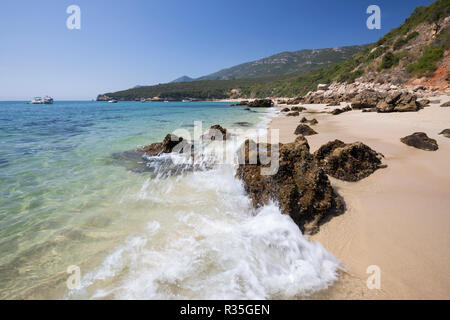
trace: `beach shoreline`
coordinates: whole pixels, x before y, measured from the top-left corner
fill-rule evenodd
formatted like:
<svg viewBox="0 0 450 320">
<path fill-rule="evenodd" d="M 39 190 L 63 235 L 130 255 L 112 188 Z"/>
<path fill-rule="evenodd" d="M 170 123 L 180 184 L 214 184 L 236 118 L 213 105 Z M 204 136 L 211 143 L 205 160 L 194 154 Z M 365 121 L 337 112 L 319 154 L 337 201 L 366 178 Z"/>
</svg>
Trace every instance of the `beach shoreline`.
<svg viewBox="0 0 450 320">
<path fill-rule="evenodd" d="M 450 200 L 450 180 L 447 175 L 450 170 L 450 140 L 439 133 L 450 125 L 450 108 L 443 108 L 437 103 L 433 103 L 418 112 L 392 113 L 366 113 L 356 110 L 337 115 L 327 113 L 337 107 L 328 107 L 324 104 L 301 105 L 307 108 L 296 117 L 289 117 L 281 113 L 270 121 L 268 133 L 275 129 L 279 130 L 280 144 L 295 141 L 294 131 L 303 116 L 309 119 L 316 118 L 319 123 L 313 127 L 319 134 L 306 137 L 313 152 L 329 141 L 339 139 L 347 143 L 360 141 L 384 155 L 383 161 L 388 167 L 377 171 L 368 177 L 357 182 L 346 182 L 329 177 L 332 185 L 345 201 L 346 211 L 320 227 L 319 232 L 310 237 L 310 241 L 318 241 L 341 261 L 346 270 L 336 284 L 328 290 L 312 297 L 322 299 L 450 299 L 450 276 L 447 271 L 450 267 L 450 237 L 448 233 Z M 400 142 L 400 138 L 415 132 L 425 132 L 429 137 L 437 140 L 440 149 L 432 152 L 415 149 Z M 381 273 L 381 290 L 369 290 L 366 286 L 366 280 L 371 275 L 365 272 L 370 265 L 379 266 Z M 441 104 L 450 100 L 448 94 L 437 97 Z M 279 109 L 285 107 L 277 105 Z"/>
</svg>

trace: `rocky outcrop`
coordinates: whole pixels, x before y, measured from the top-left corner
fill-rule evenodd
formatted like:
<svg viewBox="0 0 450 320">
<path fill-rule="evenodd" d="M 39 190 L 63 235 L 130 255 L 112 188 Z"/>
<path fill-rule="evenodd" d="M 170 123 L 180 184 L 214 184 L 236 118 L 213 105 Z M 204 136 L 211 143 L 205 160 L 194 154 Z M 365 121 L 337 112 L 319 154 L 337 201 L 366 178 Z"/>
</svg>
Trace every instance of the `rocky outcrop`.
<svg viewBox="0 0 450 320">
<path fill-rule="evenodd" d="M 347 181 L 358 181 L 368 176 L 378 169 L 384 167 L 381 160 L 383 155 L 373 150 L 369 147 L 361 142 L 358 142 L 347 144 L 339 140 L 334 140 L 320 147 L 314 154 L 314 156 L 319 166 L 323 168 L 325 172 L 335 178 Z"/>
<path fill-rule="evenodd" d="M 211 126 L 207 134 L 201 136 L 202 139 L 205 140 L 227 140 L 227 130 L 219 125 L 218 124 L 216 125 Z"/>
<path fill-rule="evenodd" d="M 450 129 L 445 129 L 438 134 L 440 135 L 444 135 L 445 137 L 450 138 Z"/>
<path fill-rule="evenodd" d="M 173 150 L 175 146 L 176 146 L 183 141 L 183 138 L 177 136 L 173 134 L 167 134 L 165 138 L 164 138 L 162 142 L 154 143 L 152 144 L 138 149 L 139 152 L 144 152 L 146 155 L 151 156 L 155 156 L 159 155 L 163 153 L 171 153 Z"/>
<path fill-rule="evenodd" d="M 304 233 L 310 234 L 316 232 L 321 224 L 328 218 L 344 212 L 344 205 L 341 199 L 334 191 L 325 172 L 317 166 L 309 150 L 309 146 L 304 136 L 298 136 L 295 142 L 280 145 L 277 154 L 279 158 L 279 166 L 277 171 L 270 175 L 263 175 L 261 169 L 271 165 L 255 164 L 240 164 L 236 174 L 238 178 L 242 179 L 245 189 L 252 201 L 253 207 L 259 207 L 275 200 L 279 205 L 282 213 L 289 215 Z M 248 146 L 253 143 L 247 140 L 241 150 L 246 152 L 247 161 L 252 151 Z M 271 153 L 276 153 L 272 146 L 268 145 L 256 145 L 253 152 L 259 149 L 270 149 Z"/>
<path fill-rule="evenodd" d="M 366 89 L 368 90 L 364 90 L 356 95 L 351 101 L 351 106 L 353 109 L 357 109 L 372 108 L 376 107 L 379 102 L 386 97 L 386 94 L 382 92 L 370 89 Z"/>
<path fill-rule="evenodd" d="M 253 101 L 248 103 L 249 108 L 250 107 L 261 108 L 266 108 L 273 107 L 274 104 L 272 100 L 268 99 L 257 99 Z"/>
<path fill-rule="evenodd" d="M 305 136 L 314 135 L 318 133 L 315 131 L 307 125 L 305 124 L 301 124 L 299 125 L 298 125 L 294 133 L 297 135 L 301 134 L 301 135 Z"/>
<path fill-rule="evenodd" d="M 438 145 L 436 141 L 436 140 L 429 138 L 425 133 L 421 132 L 417 132 L 402 138 L 401 137 L 400 141 L 405 144 L 422 150 L 430 151 L 434 151 L 438 150 Z"/>
<path fill-rule="evenodd" d="M 383 100 L 378 103 L 376 107 L 378 112 L 382 113 L 391 112 L 414 112 L 419 110 L 423 107 L 417 102 L 417 96 L 409 92 L 405 91 L 396 91 L 391 93 Z"/>
<path fill-rule="evenodd" d="M 244 101 L 241 101 L 237 103 L 230 105 L 233 106 L 244 106 L 248 104 L 248 101 L 246 100 L 242 100 Z"/>
<path fill-rule="evenodd" d="M 302 101 L 302 97 L 300 96 L 297 97 L 292 99 L 289 99 L 286 103 L 286 104 L 291 105 L 296 105 L 301 103 Z"/>
</svg>

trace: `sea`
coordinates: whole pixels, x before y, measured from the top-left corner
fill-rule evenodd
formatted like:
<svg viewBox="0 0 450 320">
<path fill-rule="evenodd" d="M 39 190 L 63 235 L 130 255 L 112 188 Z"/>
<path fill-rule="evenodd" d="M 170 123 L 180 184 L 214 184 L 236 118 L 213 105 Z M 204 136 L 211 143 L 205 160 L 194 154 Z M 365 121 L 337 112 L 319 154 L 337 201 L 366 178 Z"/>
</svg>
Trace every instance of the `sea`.
<svg viewBox="0 0 450 320">
<path fill-rule="evenodd" d="M 282 214 L 275 202 L 257 209 L 253 208 L 241 182 L 235 176 L 237 163 L 207 159 L 198 166 L 181 165 L 171 159 L 146 157 L 134 152 L 138 147 L 161 141 L 169 132 L 193 133 L 195 124 L 201 123 L 203 131 L 216 124 L 237 131 L 235 141 L 240 142 L 247 137 L 261 134 L 278 111 L 272 108 L 247 110 L 243 107 L 231 107 L 229 102 L 137 102 L 57 101 L 51 105 L 30 105 L 22 101 L 0 102 L 0 299 L 302 299 L 327 289 L 337 281 L 340 262 L 319 243 L 309 241 L 289 216 Z M 233 152 L 237 144 L 225 146 Z"/>
</svg>

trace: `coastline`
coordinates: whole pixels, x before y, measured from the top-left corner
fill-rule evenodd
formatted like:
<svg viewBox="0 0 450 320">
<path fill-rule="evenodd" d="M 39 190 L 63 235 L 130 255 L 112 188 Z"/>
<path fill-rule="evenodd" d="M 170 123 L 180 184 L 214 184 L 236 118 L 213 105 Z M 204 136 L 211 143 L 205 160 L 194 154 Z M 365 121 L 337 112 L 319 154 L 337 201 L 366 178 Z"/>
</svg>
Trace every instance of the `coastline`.
<svg viewBox="0 0 450 320">
<path fill-rule="evenodd" d="M 359 111 L 351 111 L 336 116 L 322 112 L 334 109 L 323 104 L 302 105 L 308 108 L 297 117 L 290 117 L 280 114 L 270 122 L 268 130 L 279 129 L 280 143 L 292 142 L 295 138 L 294 130 L 304 115 L 309 119 L 315 118 L 320 122 L 313 127 L 319 134 L 306 137 L 313 152 L 328 141 L 339 139 L 346 143 L 361 141 L 385 156 L 383 161 L 389 167 L 377 171 L 370 176 L 358 182 L 345 182 L 330 177 L 332 185 L 345 200 L 346 212 L 321 226 L 318 233 L 310 237 L 310 241 L 318 241 L 341 261 L 347 270 L 336 284 L 326 291 L 312 297 L 322 299 L 449 299 L 450 275 L 445 271 L 450 269 L 450 236 L 447 229 L 450 222 L 448 211 L 450 207 L 450 181 L 447 174 L 450 170 L 450 141 L 438 133 L 449 126 L 450 114 L 436 103 L 418 112 L 396 113 L 363 113 Z M 432 152 L 424 151 L 409 147 L 400 142 L 399 138 L 422 130 L 439 143 L 439 150 Z M 381 290 L 368 290 L 365 283 L 369 275 L 365 272 L 369 265 L 378 265 L 381 270 Z M 448 95 L 438 97 L 442 103 L 450 100 Z"/>
</svg>

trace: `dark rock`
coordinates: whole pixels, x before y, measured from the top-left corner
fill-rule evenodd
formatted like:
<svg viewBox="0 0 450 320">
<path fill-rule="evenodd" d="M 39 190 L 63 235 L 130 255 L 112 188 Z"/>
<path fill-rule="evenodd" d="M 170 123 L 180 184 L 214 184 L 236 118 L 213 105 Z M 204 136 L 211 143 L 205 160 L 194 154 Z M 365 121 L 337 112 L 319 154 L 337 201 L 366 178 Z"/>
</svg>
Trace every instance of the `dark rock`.
<svg viewBox="0 0 450 320">
<path fill-rule="evenodd" d="M 227 130 L 219 125 L 215 125 L 211 126 L 207 134 L 201 136 L 203 137 L 200 137 L 204 140 L 227 140 Z"/>
<path fill-rule="evenodd" d="M 330 114 L 335 115 L 336 115 L 346 112 L 350 111 L 353 109 L 349 106 L 347 106 L 343 108 L 337 108 L 330 112 Z"/>
<path fill-rule="evenodd" d="M 244 100 L 245 101 L 241 101 L 237 103 L 230 105 L 233 106 L 243 106 L 248 104 L 248 101 Z"/>
<path fill-rule="evenodd" d="M 299 116 L 300 113 L 297 111 L 293 112 L 289 112 L 288 114 L 285 115 L 288 116 Z"/>
<path fill-rule="evenodd" d="M 450 129 L 444 129 L 443 131 L 439 133 L 439 135 L 443 135 L 448 138 L 450 138 Z"/>
<path fill-rule="evenodd" d="M 310 121 L 305 117 L 304 117 L 299 121 L 302 123 L 306 123 Z"/>
<path fill-rule="evenodd" d="M 167 134 L 163 141 L 161 142 L 155 143 L 138 149 L 139 152 L 143 152 L 146 154 L 150 156 L 155 156 L 159 155 L 163 153 L 171 153 L 175 146 L 179 144 L 179 143 L 183 141 L 183 138 L 172 134 Z"/>
<path fill-rule="evenodd" d="M 441 107 L 450 107 L 450 101 L 449 101 L 447 102 L 446 102 L 442 104 L 441 103 Z"/>
<path fill-rule="evenodd" d="M 400 139 L 404 144 L 420 149 L 428 151 L 435 151 L 438 149 L 438 145 L 436 141 L 436 140 L 429 138 L 425 133 L 421 132 L 416 132 L 411 135 L 404 137 Z"/>
<path fill-rule="evenodd" d="M 315 118 L 309 121 L 310 125 L 314 125 L 318 124 L 318 122 Z"/>
<path fill-rule="evenodd" d="M 314 154 L 316 160 L 320 166 L 324 169 L 326 173 L 338 179 L 349 181 L 358 181 L 368 176 L 378 169 L 383 167 L 381 160 L 383 155 L 373 150 L 365 144 L 358 142 L 347 144 L 339 140 L 334 140 L 320 147 Z"/>
<path fill-rule="evenodd" d="M 277 154 L 279 158 L 279 166 L 277 171 L 270 175 L 262 175 L 261 169 L 268 168 L 270 164 L 263 165 L 259 164 L 240 164 L 236 176 L 243 180 L 245 189 L 252 201 L 253 207 L 260 207 L 274 200 L 278 203 L 283 214 L 289 215 L 304 233 L 310 234 L 316 232 L 321 224 L 331 217 L 344 212 L 344 205 L 341 199 L 334 191 L 325 172 L 317 166 L 309 150 L 309 146 L 304 136 L 298 136 L 295 142 L 280 145 Z M 275 149 L 271 148 L 271 152 L 275 153 Z"/>
<path fill-rule="evenodd" d="M 252 125 L 248 122 L 236 122 L 235 124 L 239 126 L 247 127 Z"/>
<path fill-rule="evenodd" d="M 301 135 L 305 136 L 314 135 L 318 133 L 315 131 L 307 125 L 305 124 L 301 124 L 299 125 L 298 125 L 294 133 L 297 135 L 301 134 Z"/>
<path fill-rule="evenodd" d="M 266 108 L 273 107 L 274 104 L 272 100 L 268 99 L 257 99 L 253 101 L 248 103 L 248 106 L 251 107 L 259 107 Z"/>
<path fill-rule="evenodd" d="M 306 108 L 304 107 L 298 106 L 294 106 L 296 107 L 292 107 L 291 110 L 292 111 L 298 111 L 300 112 L 306 110 Z"/>
<path fill-rule="evenodd" d="M 284 108 L 280 111 L 283 112 L 288 112 L 291 110 L 288 108 Z"/>
</svg>

